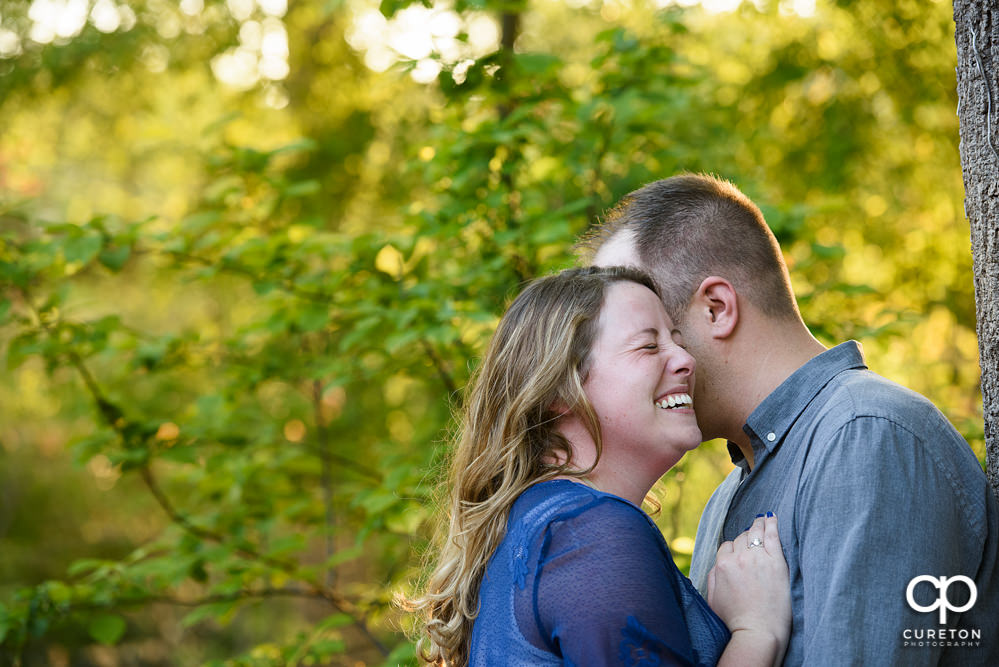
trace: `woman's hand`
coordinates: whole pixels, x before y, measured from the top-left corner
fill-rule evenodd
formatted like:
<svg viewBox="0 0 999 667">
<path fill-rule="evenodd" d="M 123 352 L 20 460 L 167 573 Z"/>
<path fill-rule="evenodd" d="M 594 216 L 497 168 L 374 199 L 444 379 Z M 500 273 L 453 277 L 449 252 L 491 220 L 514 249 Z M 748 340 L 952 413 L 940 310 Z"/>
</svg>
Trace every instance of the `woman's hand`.
<svg viewBox="0 0 999 667">
<path fill-rule="evenodd" d="M 750 529 L 729 542 L 724 542 L 719 548 L 715 564 L 708 576 L 708 603 L 727 625 L 734 636 L 719 665 L 725 664 L 732 657 L 732 664 L 781 664 L 789 638 L 791 614 L 788 569 L 779 540 L 777 519 L 773 515 L 756 519 Z M 735 655 L 730 655 L 730 649 L 738 649 Z"/>
</svg>

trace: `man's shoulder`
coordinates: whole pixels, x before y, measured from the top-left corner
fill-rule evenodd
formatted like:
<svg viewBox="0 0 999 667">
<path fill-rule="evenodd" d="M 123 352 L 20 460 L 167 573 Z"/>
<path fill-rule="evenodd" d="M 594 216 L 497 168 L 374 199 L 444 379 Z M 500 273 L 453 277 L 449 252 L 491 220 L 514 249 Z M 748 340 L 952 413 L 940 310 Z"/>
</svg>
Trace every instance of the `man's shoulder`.
<svg viewBox="0 0 999 667">
<path fill-rule="evenodd" d="M 849 397 L 858 403 L 857 414 L 876 414 L 892 408 L 916 406 L 923 407 L 933 404 L 930 399 L 909 388 L 867 369 L 851 369 L 842 372 L 833 377 L 822 393 L 832 396 Z"/>
<path fill-rule="evenodd" d="M 849 469 L 855 480 L 869 480 L 877 476 L 897 477 L 904 472 L 914 484 L 917 478 L 945 481 L 961 494 L 969 494 L 967 502 L 978 505 L 978 490 L 987 486 L 981 466 L 968 443 L 931 400 L 899 384 L 867 370 L 850 370 L 837 375 L 816 398 L 803 416 L 802 426 L 809 421 L 808 444 L 802 461 L 803 477 L 822 484 L 832 482 L 825 473 L 829 467 Z M 804 474 L 808 470 L 822 474 L 814 475 Z"/>
<path fill-rule="evenodd" d="M 880 471 L 885 461 L 900 456 L 909 461 L 933 462 L 934 467 L 951 471 L 951 477 L 977 481 L 982 477 L 980 464 L 965 439 L 931 400 L 899 384 L 867 370 L 850 370 L 838 374 L 816 397 L 797 421 L 797 436 L 808 440 L 807 452 L 801 462 L 806 468 L 825 467 L 829 462 L 829 457 L 847 457 L 855 469 L 871 467 L 870 473 Z"/>
<path fill-rule="evenodd" d="M 823 420 L 829 426 L 837 428 L 859 419 L 882 421 L 885 426 L 911 431 L 913 435 L 919 437 L 932 434 L 935 438 L 945 434 L 949 437 L 961 437 L 932 400 L 900 384 L 866 369 L 853 369 L 839 373 L 818 393 L 808 411 L 816 418 Z"/>
</svg>

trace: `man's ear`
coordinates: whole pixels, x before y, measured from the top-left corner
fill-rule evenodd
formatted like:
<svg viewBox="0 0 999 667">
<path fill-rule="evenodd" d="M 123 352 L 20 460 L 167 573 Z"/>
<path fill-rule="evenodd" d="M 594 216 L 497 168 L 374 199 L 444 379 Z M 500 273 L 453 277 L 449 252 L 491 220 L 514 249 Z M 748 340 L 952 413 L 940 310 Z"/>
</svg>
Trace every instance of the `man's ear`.
<svg viewBox="0 0 999 667">
<path fill-rule="evenodd" d="M 732 335 L 739 321 L 739 308 L 737 292 L 730 282 L 723 278 L 716 276 L 709 276 L 703 280 L 695 292 L 692 305 L 694 314 L 701 318 L 701 325 L 705 326 L 712 338 L 720 339 L 727 338 Z"/>
</svg>

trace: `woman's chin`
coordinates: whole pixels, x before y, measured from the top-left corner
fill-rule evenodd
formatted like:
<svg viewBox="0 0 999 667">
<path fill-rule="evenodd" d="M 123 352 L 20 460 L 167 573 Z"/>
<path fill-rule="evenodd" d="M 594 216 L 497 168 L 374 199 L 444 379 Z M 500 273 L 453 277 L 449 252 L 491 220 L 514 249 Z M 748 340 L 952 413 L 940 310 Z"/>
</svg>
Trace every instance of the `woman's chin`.
<svg viewBox="0 0 999 667">
<path fill-rule="evenodd" d="M 685 436 L 683 440 L 683 451 L 688 452 L 694 450 L 703 442 L 702 434 L 699 428 L 692 426 L 689 431 L 689 433 L 684 433 Z"/>
</svg>

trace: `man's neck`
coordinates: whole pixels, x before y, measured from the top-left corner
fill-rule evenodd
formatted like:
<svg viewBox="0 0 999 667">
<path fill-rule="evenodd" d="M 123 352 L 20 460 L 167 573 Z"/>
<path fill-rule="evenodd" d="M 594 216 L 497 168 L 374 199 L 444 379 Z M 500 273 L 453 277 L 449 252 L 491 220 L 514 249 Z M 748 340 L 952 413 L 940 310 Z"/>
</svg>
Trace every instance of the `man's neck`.
<svg viewBox="0 0 999 667">
<path fill-rule="evenodd" d="M 731 440 L 729 441 L 735 444 L 745 459 L 750 470 L 753 469 L 755 462 L 754 452 L 749 437 L 743 434 L 743 437 L 738 440 Z"/>
<path fill-rule="evenodd" d="M 767 327 L 757 332 L 735 351 L 738 359 L 747 360 L 731 387 L 729 398 L 730 413 L 735 417 L 727 434 L 728 439 L 738 447 L 752 470 L 755 460 L 751 440 L 742 428 L 752 413 L 766 398 L 803 365 L 826 349 L 803 325 Z"/>
</svg>

